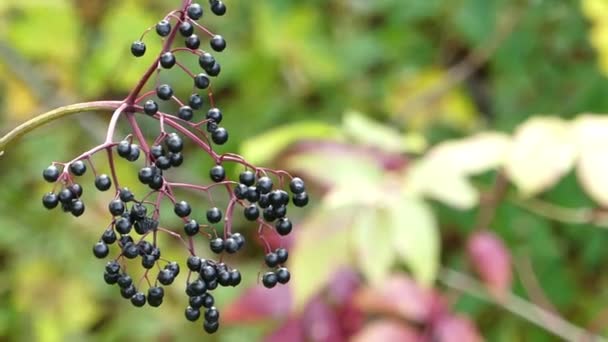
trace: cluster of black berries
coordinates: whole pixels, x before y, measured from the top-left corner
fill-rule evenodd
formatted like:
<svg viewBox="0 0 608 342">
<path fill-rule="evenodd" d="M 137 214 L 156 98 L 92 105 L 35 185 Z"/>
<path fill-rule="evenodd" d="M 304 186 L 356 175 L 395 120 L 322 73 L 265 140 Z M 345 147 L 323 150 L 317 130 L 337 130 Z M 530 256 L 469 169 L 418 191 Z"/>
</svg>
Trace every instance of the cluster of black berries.
<svg viewBox="0 0 608 342">
<path fill-rule="evenodd" d="M 160 202 L 164 196 L 174 203 L 173 213 L 183 220 L 183 231 L 190 241 L 188 249 L 191 255 L 186 261 L 189 272 L 185 291 L 190 301 L 185 313 L 187 320 L 196 321 L 204 314 L 204 331 L 212 333 L 218 330 L 220 315 L 211 292 L 220 286 L 238 286 L 241 282 L 241 272 L 220 261 L 202 259 L 194 254 L 193 238 L 200 235 L 209 238 L 209 250 L 216 254 L 234 254 L 243 249 L 246 240 L 242 234 L 232 231 L 231 221 L 236 204 L 242 206 L 245 219 L 257 222 L 260 228 L 270 228 L 282 237 L 292 233 L 293 225 L 287 214 L 287 208 L 290 203 L 297 207 L 305 207 L 309 200 L 304 183 L 300 178 L 292 178 L 286 172 L 255 168 L 234 154 L 217 155 L 206 143 L 192 136 L 198 134 L 208 139 L 200 127 L 204 123 L 213 143 L 220 145 L 227 142 L 228 134 L 225 128 L 219 126 L 223 118 L 222 111 L 214 105 L 212 93 L 208 90 L 210 106 L 204 119 L 198 123 L 191 123 L 197 111 L 203 108 L 206 103 L 198 92 L 191 93 L 186 105 L 180 101 L 169 84 L 159 84 L 156 89 L 135 100 L 142 89 L 138 88 L 123 103 L 127 113 L 142 112 L 161 121 L 161 132 L 149 147 L 138 127 L 132 127 L 141 147 L 128 138 L 117 143 L 107 142 L 67 164 L 55 163 L 43 171 L 45 181 L 62 184 L 61 190 L 43 195 L 43 205 L 51 210 L 61 203 L 63 210 L 77 216 L 83 215 L 85 208 L 81 198 L 84 189 L 72 179 L 87 172 L 86 162 L 94 154 L 104 149 L 110 153 L 108 160 L 114 178 L 95 172 L 94 165 L 90 164 L 95 177 L 95 187 L 101 191 L 108 191 L 117 180 L 111 153 L 115 151 L 118 156 L 130 162 L 137 162 L 143 152 L 145 162 L 138 172 L 138 180 L 154 191 L 138 201 L 130 189 L 115 184 L 116 194 L 108 204 L 108 211 L 112 217 L 111 224 L 103 232 L 91 250 L 98 259 L 108 258 L 111 248 L 116 248 L 119 253 L 117 257 L 106 264 L 103 279 L 110 285 L 118 284 L 122 297 L 130 300 L 134 306 L 141 307 L 147 304 L 156 308 L 163 303 L 164 287 L 173 284 L 180 271 L 180 264 L 162 258 L 156 237 L 158 233 L 166 233 L 185 242 L 179 233 L 167 228 L 160 227 Z M 165 124 L 192 139 L 218 163 L 209 170 L 209 178 L 218 185 L 224 185 L 231 197 L 226 213 L 214 205 L 206 210 L 205 217 L 209 225 L 202 225 L 192 217 L 192 207 L 188 202 L 175 200 L 173 187 L 186 187 L 206 192 L 209 188 L 191 184 L 166 182 L 164 172 L 184 164 L 184 139 L 177 133 L 167 133 L 164 129 Z M 178 32 L 183 36 L 185 47 L 198 56 L 199 65 L 204 72 L 192 74 L 195 89 L 201 90 L 210 89 L 210 77 L 219 76 L 221 67 L 213 55 L 200 49 L 201 41 L 194 29 L 200 29 L 211 36 L 210 48 L 219 53 L 226 48 L 226 41 L 219 35 L 214 35 L 195 21 L 203 17 L 203 8 L 198 4 L 192 4 L 183 11 L 175 11 L 155 26 L 156 33 L 171 42 Z M 268 288 L 290 281 L 290 274 L 285 265 L 289 256 L 286 249 L 278 248 L 265 254 L 265 263 L 269 269 L 262 277 L 262 284 Z M 187 49 L 172 50 L 167 45 L 139 84 L 145 84 L 155 69 L 172 69 L 178 63 L 174 52 Z M 239 181 L 233 189 L 234 182 L 226 181 L 226 171 L 222 165 L 224 161 L 236 162 L 248 168 L 239 175 Z M 159 111 L 159 102 L 145 98 L 154 94 L 161 101 L 174 101 L 180 105 L 175 118 Z M 145 271 L 138 283 L 126 271 L 126 262 L 139 262 Z M 211 11 L 217 15 L 224 15 L 227 9 L 221 0 L 209 0 Z M 140 40 L 132 43 L 131 50 L 136 57 L 145 55 L 146 45 Z M 224 237 L 207 232 L 201 232 L 201 228 L 210 228 L 224 221 Z M 160 194 L 156 204 L 145 200 L 154 192 Z M 284 190 L 283 177 L 291 178 L 288 191 Z M 147 275 L 157 268 L 158 272 L 153 280 Z M 178 18 L 177 27 L 171 27 L 171 18 Z M 144 279 L 148 292 L 139 287 Z M 152 242 L 146 241 L 149 234 L 153 236 Z M 64 165 L 62 170 L 56 165 Z M 273 179 L 279 183 L 276 187 Z"/>
<path fill-rule="evenodd" d="M 206 332 L 211 333 L 217 331 L 219 324 L 219 310 L 214 305 L 214 296 L 209 292 L 216 289 L 218 285 L 223 287 L 230 286 L 235 287 L 241 283 L 241 275 L 239 271 L 235 269 L 230 269 L 225 263 L 217 263 L 211 260 L 205 260 L 195 256 L 190 256 L 187 261 L 187 265 L 190 271 L 199 277 L 187 285 L 186 292 L 189 298 L 189 305 L 185 311 L 185 315 L 188 320 L 193 322 L 198 320 L 201 315 L 201 309 L 205 307 L 203 328 Z"/>
<path fill-rule="evenodd" d="M 291 277 L 291 276 L 287 268 L 282 265 L 286 263 L 288 257 L 288 253 L 286 249 L 282 248 L 278 248 L 273 252 L 267 253 L 265 257 L 265 263 L 269 268 L 273 268 L 274 271 L 267 272 L 263 275 L 262 280 L 263 285 L 268 288 L 273 288 L 278 284 L 276 283 L 284 284 L 288 283 Z"/>
</svg>

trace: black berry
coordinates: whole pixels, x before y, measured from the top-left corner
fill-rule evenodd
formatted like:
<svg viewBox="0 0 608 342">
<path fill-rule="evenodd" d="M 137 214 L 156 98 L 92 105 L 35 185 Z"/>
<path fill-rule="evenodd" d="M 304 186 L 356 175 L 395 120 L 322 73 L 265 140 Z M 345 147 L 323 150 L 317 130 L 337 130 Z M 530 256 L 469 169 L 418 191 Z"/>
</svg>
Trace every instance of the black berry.
<svg viewBox="0 0 608 342">
<path fill-rule="evenodd" d="M 302 193 L 295 194 L 292 199 L 293 202 L 295 206 L 300 207 L 304 207 L 308 204 L 309 200 L 308 196 L 306 192 L 300 192 Z"/>
<path fill-rule="evenodd" d="M 173 91 L 171 87 L 167 84 L 161 84 L 163 85 L 159 85 L 156 89 L 156 92 L 158 97 L 163 100 L 170 100 L 173 95 Z"/>
<path fill-rule="evenodd" d="M 156 31 L 159 36 L 164 37 L 168 36 L 170 34 L 171 30 L 171 25 L 169 21 L 165 20 L 161 20 L 156 26 Z"/>
<path fill-rule="evenodd" d="M 187 37 L 191 36 L 194 32 L 194 25 L 188 21 L 184 21 L 180 24 L 179 29 L 180 33 L 183 37 Z"/>
<path fill-rule="evenodd" d="M 136 57 L 140 57 L 144 55 L 146 51 L 146 46 L 144 42 L 140 41 L 134 41 L 131 46 L 131 53 Z"/>
<path fill-rule="evenodd" d="M 226 174 L 224 168 L 220 165 L 216 165 L 210 169 L 210 178 L 215 182 L 222 182 L 225 178 Z"/>
<path fill-rule="evenodd" d="M 157 113 L 159 108 L 158 104 L 154 101 L 152 100 L 148 100 L 144 103 L 143 110 L 144 108 L 144 113 L 151 116 Z"/>
<path fill-rule="evenodd" d="M 48 167 L 43 171 L 43 178 L 48 182 L 52 183 L 56 181 L 59 177 L 60 173 L 57 167 L 53 165 L 52 165 Z"/>
<path fill-rule="evenodd" d="M 185 106 L 180 107 L 178 111 L 178 117 L 186 121 L 191 121 L 193 117 L 194 113 L 193 114 L 193 109 L 189 106 L 183 105 Z"/>
<path fill-rule="evenodd" d="M 192 94 L 189 99 L 189 105 L 192 109 L 196 110 L 200 109 L 204 105 L 204 101 L 202 97 L 199 95 L 195 93 L 196 94 Z"/>
<path fill-rule="evenodd" d="M 102 175 L 97 176 L 95 180 L 95 185 L 98 190 L 102 191 L 106 191 L 110 188 L 112 184 L 111 180 L 109 176 L 105 174 L 100 174 Z"/>
<path fill-rule="evenodd" d="M 103 242 L 99 242 L 94 245 L 93 250 L 94 255 L 98 258 L 104 258 L 109 254 L 109 250 L 108 246 L 104 243 Z"/>
<path fill-rule="evenodd" d="M 265 258 L 265 262 L 268 267 L 273 268 L 280 264 L 279 259 L 276 253 L 271 253 L 273 252 L 266 254 Z"/>
<path fill-rule="evenodd" d="M 290 274 L 286 267 L 280 267 L 282 268 L 278 268 L 276 272 L 277 281 L 282 284 L 284 284 L 288 283 L 290 279 Z"/>
<path fill-rule="evenodd" d="M 274 272 L 268 272 L 264 274 L 262 278 L 262 282 L 265 287 L 270 289 L 271 288 L 275 287 L 278 281 L 277 276 Z"/>
<path fill-rule="evenodd" d="M 186 47 L 193 50 L 197 50 L 200 46 L 200 41 L 199 37 L 195 34 L 193 34 L 191 35 L 185 39 L 185 43 Z"/>
<path fill-rule="evenodd" d="M 228 133 L 226 129 L 222 127 L 218 127 L 212 134 L 212 139 L 214 143 L 218 145 L 222 145 L 227 142 L 229 137 Z"/>
<path fill-rule="evenodd" d="M 194 220 L 190 220 L 189 222 L 184 225 L 184 232 L 189 236 L 194 236 L 199 233 L 200 227 L 198 222 Z"/>
<path fill-rule="evenodd" d="M 59 200 L 58 196 L 54 193 L 53 192 L 49 192 L 43 196 L 43 200 L 42 201 L 45 208 L 50 209 L 57 207 Z"/>
<path fill-rule="evenodd" d="M 206 216 L 209 223 L 217 223 L 221 221 L 222 217 L 222 212 L 219 208 L 215 207 L 208 209 L 206 215 Z"/>
<path fill-rule="evenodd" d="M 190 306 L 188 306 L 185 311 L 185 313 L 186 319 L 193 322 L 198 320 L 200 316 L 200 311 L 197 309 Z"/>
<path fill-rule="evenodd" d="M 292 230 L 292 224 L 290 220 L 286 218 L 280 218 L 276 223 L 275 227 L 278 234 L 284 236 L 289 234 Z"/>
<path fill-rule="evenodd" d="M 214 14 L 218 16 L 222 16 L 226 13 L 227 9 L 225 4 L 221 0 L 217 0 L 212 2 L 211 9 Z"/>
<path fill-rule="evenodd" d="M 69 169 L 71 173 L 77 176 L 81 176 L 84 175 L 87 169 L 87 168 L 84 162 L 80 160 L 76 161 L 70 165 Z"/>
<path fill-rule="evenodd" d="M 210 241 L 210 247 L 211 251 L 217 254 L 222 253 L 224 249 L 224 241 L 220 238 L 216 238 L 211 240 Z"/>
<path fill-rule="evenodd" d="M 226 47 L 226 43 L 225 39 L 221 36 L 220 35 L 216 35 L 211 39 L 210 44 L 211 48 L 216 51 L 219 52 L 223 51 Z"/>
<path fill-rule="evenodd" d="M 216 108 L 210 108 L 206 116 L 206 118 L 213 121 L 218 124 L 221 123 L 223 117 L 221 112 L 220 109 Z"/>
<path fill-rule="evenodd" d="M 198 4 L 197 3 L 193 3 L 188 7 L 187 12 L 188 17 L 193 20 L 199 20 L 203 15 L 203 11 L 202 7 Z"/>
<path fill-rule="evenodd" d="M 200 73 L 194 77 L 194 85 L 199 89 L 206 89 L 209 87 L 210 83 L 209 77 L 205 74 L 204 73 Z"/>
</svg>

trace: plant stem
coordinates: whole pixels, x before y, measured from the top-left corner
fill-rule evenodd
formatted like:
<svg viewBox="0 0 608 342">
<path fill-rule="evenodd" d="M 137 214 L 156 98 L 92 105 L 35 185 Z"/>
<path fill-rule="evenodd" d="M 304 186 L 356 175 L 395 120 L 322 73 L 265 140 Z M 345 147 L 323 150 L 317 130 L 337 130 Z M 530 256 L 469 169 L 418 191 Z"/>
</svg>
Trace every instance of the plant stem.
<svg viewBox="0 0 608 342">
<path fill-rule="evenodd" d="M 35 117 L 23 123 L 0 138 L 0 156 L 4 153 L 4 149 L 11 143 L 28 133 L 46 124 L 70 115 L 90 111 L 96 111 L 115 110 L 123 103 L 120 101 L 95 101 L 91 102 L 79 103 L 57 108 L 48 112 Z"/>
<path fill-rule="evenodd" d="M 446 286 L 463 292 L 476 298 L 486 301 L 491 302 L 524 319 L 567 341 L 608 341 L 605 337 L 599 336 L 585 330 L 567 321 L 547 310 L 529 302 L 522 298 L 510 293 L 503 302 L 497 301 L 487 294 L 484 286 L 476 280 L 466 275 L 451 269 L 444 268 L 440 271 L 438 280 Z"/>
</svg>

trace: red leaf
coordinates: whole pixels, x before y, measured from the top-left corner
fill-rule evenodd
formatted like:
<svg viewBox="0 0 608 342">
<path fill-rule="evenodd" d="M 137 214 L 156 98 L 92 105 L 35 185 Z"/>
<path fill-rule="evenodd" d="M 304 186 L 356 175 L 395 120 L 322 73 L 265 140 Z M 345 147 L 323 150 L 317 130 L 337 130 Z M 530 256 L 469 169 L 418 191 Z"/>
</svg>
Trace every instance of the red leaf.
<svg viewBox="0 0 608 342">
<path fill-rule="evenodd" d="M 275 331 L 265 338 L 265 342 L 283 342 L 287 341 L 292 342 L 305 342 L 304 333 L 301 320 L 297 318 L 291 318 L 284 322 L 285 323 Z"/>
<path fill-rule="evenodd" d="M 318 297 L 311 300 L 306 307 L 302 315 L 302 324 L 307 341 L 322 342 L 339 342 L 347 340 L 342 331 L 340 323 L 340 319 L 335 311 Z"/>
<path fill-rule="evenodd" d="M 410 278 L 403 275 L 395 275 L 382 284 L 372 288 L 367 288 L 360 290 L 354 300 L 356 305 L 365 312 L 371 313 L 392 314 L 400 316 L 406 319 L 418 322 L 424 322 L 429 319 L 433 311 L 440 311 L 444 305 L 441 297 L 430 289 L 422 288 Z"/>
<path fill-rule="evenodd" d="M 349 268 L 343 268 L 336 271 L 333 278 L 329 283 L 327 289 L 327 296 L 330 302 L 336 305 L 343 305 L 350 301 L 351 299 L 356 293 L 361 284 L 361 279 L 355 271 Z"/>
<path fill-rule="evenodd" d="M 254 286 L 244 291 L 240 297 L 234 302 L 227 306 L 223 311 L 223 315 L 222 320 L 227 323 L 231 323 L 254 322 L 270 318 L 275 319 L 285 318 L 290 313 L 291 307 L 291 294 L 288 286 L 277 286 L 272 289 L 268 289 L 261 286 Z"/>
<path fill-rule="evenodd" d="M 501 238 L 488 231 L 476 232 L 471 236 L 468 242 L 467 250 L 470 261 L 481 278 L 486 284 L 489 290 L 495 297 L 499 299 L 503 298 L 511 286 L 512 276 L 510 251 L 505 247 Z"/>
<path fill-rule="evenodd" d="M 434 340 L 440 342 L 481 342 L 483 340 L 476 327 L 468 318 L 456 316 L 444 316 L 438 321 L 434 327 L 433 334 L 435 338 Z"/>
<path fill-rule="evenodd" d="M 418 342 L 423 341 L 422 337 L 412 328 L 400 322 L 392 320 L 381 320 L 370 323 L 364 327 L 351 341 L 354 342 L 370 342 L 374 341 L 387 342 L 397 341 L 402 342 Z"/>
</svg>

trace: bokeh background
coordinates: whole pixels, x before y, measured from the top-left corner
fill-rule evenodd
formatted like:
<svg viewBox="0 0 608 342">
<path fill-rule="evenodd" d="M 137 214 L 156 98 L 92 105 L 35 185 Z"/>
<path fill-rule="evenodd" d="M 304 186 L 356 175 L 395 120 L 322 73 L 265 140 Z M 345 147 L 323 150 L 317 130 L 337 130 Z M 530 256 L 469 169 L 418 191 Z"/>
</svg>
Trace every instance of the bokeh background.
<svg viewBox="0 0 608 342">
<path fill-rule="evenodd" d="M 218 151 L 237 151 L 257 165 L 285 168 L 308 179 L 313 204 L 294 213 L 295 237 L 277 243 L 291 247 L 292 285 L 265 291 L 257 282 L 264 250 L 255 241 L 255 228 L 238 219 L 236 228 L 248 237 L 247 251 L 230 261 L 244 273 L 242 286 L 215 291 L 223 315 L 221 332 L 210 338 L 182 317 L 187 301 L 179 284 L 172 286 L 162 308 L 136 309 L 102 280 L 104 262 L 92 257 L 91 247 L 107 224 L 106 196 L 93 191 L 93 179 L 84 180 L 87 212 L 80 220 L 43 209 L 39 199 L 50 187 L 40 179 L 41 170 L 53 161 L 66 161 L 103 140 L 109 113 L 87 113 L 47 125 L 7 148 L 0 167 L 0 341 L 190 341 L 379 341 L 433 340 L 438 341 L 552 341 L 580 335 L 576 327 L 608 337 L 608 256 L 605 211 L 608 186 L 606 122 L 602 115 L 584 116 L 580 113 L 608 113 L 608 1 L 510 0 L 273 0 L 259 1 L 227 0 L 228 14 L 221 18 L 206 15 L 204 23 L 227 38 L 229 48 L 218 57 L 224 69 L 213 87 L 232 139 Z M 0 133 L 54 107 L 82 101 L 123 98 L 145 70 L 153 53 L 140 60 L 130 57 L 129 44 L 181 2 L 176 0 L 1 0 L 0 5 Z M 189 145 L 187 164 L 171 176 L 205 184 L 212 160 Z M 165 240 L 165 255 L 181 262 L 187 254 L 178 242 Z M 176 72 L 162 77 L 174 83 L 177 92 L 188 93 L 192 85 Z M 127 183 L 136 181 L 136 167 L 120 163 L 119 177 Z M 208 205 L 204 197 L 182 194 L 203 211 Z M 147 37 L 149 53 L 161 46 L 158 38 Z M 154 134 L 158 124 L 142 120 L 143 129 Z M 562 319 L 539 318 L 538 309 Z M 196 60 L 186 63 L 196 70 Z M 125 125 L 117 135 L 127 135 Z"/>
</svg>

